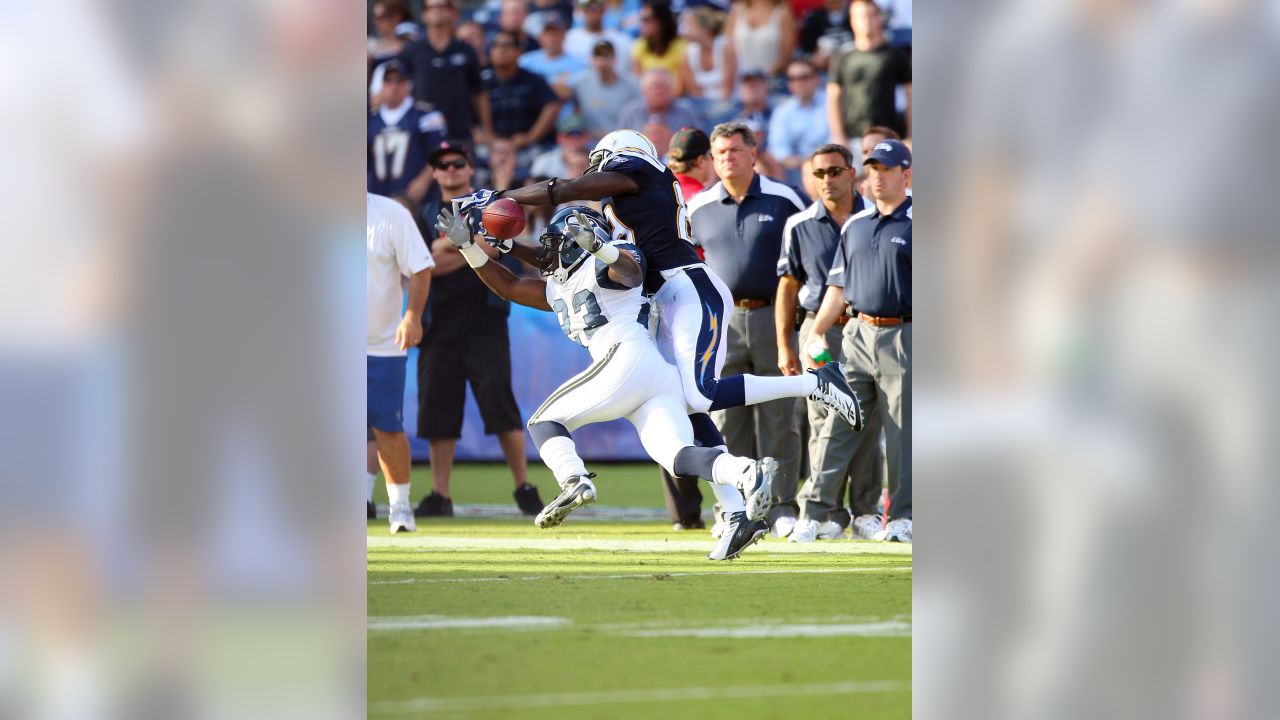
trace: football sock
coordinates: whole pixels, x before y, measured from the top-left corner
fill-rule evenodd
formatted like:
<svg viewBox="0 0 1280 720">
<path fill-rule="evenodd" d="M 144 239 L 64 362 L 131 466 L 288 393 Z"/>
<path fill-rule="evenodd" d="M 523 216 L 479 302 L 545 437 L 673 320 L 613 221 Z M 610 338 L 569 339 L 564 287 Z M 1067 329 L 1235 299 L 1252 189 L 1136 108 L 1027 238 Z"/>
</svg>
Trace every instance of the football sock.
<svg viewBox="0 0 1280 720">
<path fill-rule="evenodd" d="M 817 379 L 815 375 L 806 372 L 796 376 L 767 377 L 752 375 L 744 375 L 745 405 L 751 405 L 768 401 L 791 397 L 808 397 L 817 389 Z"/>
<path fill-rule="evenodd" d="M 713 466 L 717 459 L 724 454 L 721 450 L 714 448 L 688 446 L 682 448 L 676 453 L 671 470 L 673 475 L 680 477 L 686 477 L 690 476 L 701 477 L 713 482 Z"/>
<path fill-rule="evenodd" d="M 409 503 L 410 483 L 398 484 L 387 482 L 386 486 L 390 503 L 393 506 Z"/>
<path fill-rule="evenodd" d="M 712 470 L 711 482 L 718 485 L 731 485 L 736 487 L 742 477 L 754 464 L 753 460 L 724 453 L 715 459 Z"/>
<path fill-rule="evenodd" d="M 711 488 L 720 506 L 721 512 L 726 514 L 737 512 L 745 512 L 746 508 L 745 501 L 741 492 L 736 486 L 715 483 L 711 483 Z"/>
<path fill-rule="evenodd" d="M 539 454 L 543 461 L 552 472 L 561 488 L 570 477 L 588 474 L 581 458 L 576 454 L 576 447 L 571 437 L 555 436 L 544 441 L 539 447 Z"/>
<path fill-rule="evenodd" d="M 377 475 L 376 473 L 367 473 L 367 490 L 368 494 L 367 498 L 368 502 L 372 502 L 372 494 L 376 483 Z"/>
</svg>

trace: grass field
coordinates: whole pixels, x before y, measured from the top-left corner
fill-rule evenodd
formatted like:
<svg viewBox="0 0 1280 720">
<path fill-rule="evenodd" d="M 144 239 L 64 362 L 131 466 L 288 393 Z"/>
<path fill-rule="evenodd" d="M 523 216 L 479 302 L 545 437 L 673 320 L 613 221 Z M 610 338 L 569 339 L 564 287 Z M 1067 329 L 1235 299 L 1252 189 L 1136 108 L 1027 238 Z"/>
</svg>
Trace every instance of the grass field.
<svg viewBox="0 0 1280 720">
<path fill-rule="evenodd" d="M 704 559 L 713 542 L 705 532 L 673 532 L 666 521 L 595 521 L 570 517 L 562 527 L 540 532 L 527 518 L 420 519 L 418 534 L 389 536 L 384 519 L 370 521 L 368 535 L 368 688 L 370 717 L 522 719 L 621 718 L 788 718 L 809 715 L 846 718 L 910 718 L 911 661 L 911 547 L 847 540 L 800 546 L 771 538 L 747 550 L 739 561 L 718 564 Z M 660 508 L 661 495 L 653 466 L 599 466 L 600 475 L 601 505 Z M 453 485 L 455 503 L 510 503 L 511 478 L 498 466 L 460 466 Z M 430 486 L 426 476 L 414 474 L 419 496 Z M 554 483 L 534 477 L 548 500 Z"/>
</svg>

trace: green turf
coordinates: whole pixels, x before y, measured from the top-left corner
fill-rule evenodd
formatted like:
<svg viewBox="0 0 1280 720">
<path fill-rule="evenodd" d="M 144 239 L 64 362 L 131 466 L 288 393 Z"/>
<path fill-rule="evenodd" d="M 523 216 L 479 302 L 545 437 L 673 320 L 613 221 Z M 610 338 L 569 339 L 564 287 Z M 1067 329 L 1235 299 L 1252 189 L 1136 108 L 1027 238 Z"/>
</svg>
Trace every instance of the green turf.
<svg viewBox="0 0 1280 720">
<path fill-rule="evenodd" d="M 659 467 L 655 464 L 628 463 L 624 464 L 590 463 L 589 469 L 598 474 L 596 482 L 601 494 L 599 504 L 617 507 L 664 507 Z M 512 493 L 515 487 L 509 467 L 500 463 L 462 463 L 454 466 L 450 482 L 450 492 L 456 504 L 514 504 Z M 557 486 L 549 470 L 539 462 L 529 462 L 529 481 L 538 486 L 544 500 L 549 501 L 554 497 Z M 411 473 L 413 503 L 430 492 L 432 483 L 429 464 L 414 465 Z M 386 503 L 386 493 L 381 478 L 375 486 L 374 502 Z M 703 507 L 709 510 L 714 502 L 710 489 L 703 484 Z"/>
<path fill-rule="evenodd" d="M 704 533 L 674 533 L 663 523 L 579 522 L 571 518 L 558 529 L 540 531 L 527 520 L 431 519 L 412 535 L 388 536 L 385 519 L 369 523 L 368 576 L 368 684 L 370 717 L 521 719 L 634 718 L 910 718 L 911 546 L 842 541 L 800 546 L 769 538 L 729 564 L 705 560 L 713 541 Z M 551 618 L 560 625 L 518 628 L 409 628 L 404 625 L 513 616 Z M 767 630 L 781 637 L 758 637 Z M 795 636 L 804 629 L 818 636 Z"/>
</svg>

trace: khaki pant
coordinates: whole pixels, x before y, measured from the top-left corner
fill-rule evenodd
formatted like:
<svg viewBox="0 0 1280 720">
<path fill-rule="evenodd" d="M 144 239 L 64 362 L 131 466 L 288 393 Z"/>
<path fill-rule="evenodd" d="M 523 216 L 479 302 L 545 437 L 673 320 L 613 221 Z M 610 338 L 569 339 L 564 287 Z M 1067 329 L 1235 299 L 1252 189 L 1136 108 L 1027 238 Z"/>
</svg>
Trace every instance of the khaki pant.
<svg viewBox="0 0 1280 720">
<path fill-rule="evenodd" d="M 827 427 L 827 417 L 833 413 L 825 406 L 809 400 L 806 404 L 810 433 L 808 448 L 810 472 L 798 495 L 802 516 L 819 522 L 833 520 L 847 527 L 851 523 L 843 508 L 843 496 L 847 485 L 849 489 L 849 506 L 853 516 L 874 514 L 884 480 L 884 459 L 880 444 L 882 421 L 878 413 L 869 414 L 862 432 L 855 432 L 846 422 L 836 422 Z M 843 361 L 842 336 L 844 327 L 836 325 L 827 332 L 826 339 L 834 361 Z M 800 346 L 803 352 L 810 340 L 813 317 L 805 318 L 800 329 Z"/>
<path fill-rule="evenodd" d="M 852 320 L 844 327 L 842 347 L 846 377 L 858 398 L 867 421 L 866 428 L 859 435 L 871 436 L 874 420 L 882 421 L 885 437 L 885 457 L 890 497 L 889 519 L 911 518 L 911 375 L 910 366 L 912 325 L 908 323 L 896 326 L 879 327 Z M 829 442 L 827 449 L 811 460 L 815 467 L 812 477 L 829 477 L 843 472 L 853 455 L 844 445 L 833 448 Z M 838 437 L 840 426 L 851 431 L 847 423 L 832 412 L 825 420 L 820 437 Z"/>
</svg>

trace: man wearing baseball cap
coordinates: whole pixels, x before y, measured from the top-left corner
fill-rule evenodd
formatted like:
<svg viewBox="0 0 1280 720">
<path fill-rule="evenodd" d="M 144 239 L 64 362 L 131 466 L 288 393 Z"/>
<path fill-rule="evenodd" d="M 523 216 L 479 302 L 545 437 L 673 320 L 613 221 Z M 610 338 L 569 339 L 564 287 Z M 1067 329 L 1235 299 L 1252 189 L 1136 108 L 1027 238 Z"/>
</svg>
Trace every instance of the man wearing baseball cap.
<svg viewBox="0 0 1280 720">
<path fill-rule="evenodd" d="M 427 239 L 435 265 L 417 367 L 419 400 L 417 434 L 429 442 L 433 491 L 421 500 L 414 514 L 421 516 L 453 516 L 450 488 L 451 469 L 463 428 L 466 385 L 470 385 L 487 435 L 496 435 L 514 479 L 514 501 L 525 515 L 536 515 L 544 507 L 536 488 L 527 481 L 523 422 L 512 387 L 508 323 L 509 303 L 490 292 L 449 241 L 433 232 Z M 429 155 L 436 181 L 422 209 L 422 216 L 433 218 L 454 199 L 473 192 L 474 169 L 471 152 L 464 144 L 451 140 L 442 142 Z M 498 253 L 485 243 L 481 243 L 493 258 Z"/>
<path fill-rule="evenodd" d="M 383 89 L 376 110 L 370 114 L 367 123 L 367 191 L 385 197 L 408 196 L 415 206 L 423 201 L 432 181 L 429 153 L 445 136 L 445 117 L 427 102 L 414 102 L 406 69 L 399 60 L 391 59 L 379 67 L 384 70 Z"/>
<path fill-rule="evenodd" d="M 675 174 L 682 196 L 687 201 L 703 189 L 711 178 L 710 141 L 706 133 L 695 127 L 684 127 L 674 134 L 668 145 L 666 166 Z M 689 476 L 673 476 L 664 469 L 660 469 L 666 503 L 674 529 L 700 529 L 706 526 L 700 518 L 702 499 L 698 478 Z M 696 250 L 701 258 L 704 254 L 699 246 Z"/>
<path fill-rule="evenodd" d="M 863 161 L 867 174 L 863 189 L 875 200 L 875 205 L 851 217 L 842 228 L 840 243 L 829 271 L 825 295 L 812 330 L 813 343 L 826 346 L 825 334 L 846 310 L 858 321 L 845 324 L 842 343 L 847 378 L 868 418 L 878 412 L 883 420 L 890 496 L 889 523 L 874 536 L 880 540 L 912 542 L 911 445 L 911 374 L 912 332 L 911 273 L 912 261 L 912 197 L 907 194 L 912 172 L 912 154 L 900 140 L 888 139 L 876 144 Z M 828 456 L 814 473 L 826 471 L 825 464 L 847 462 L 847 458 Z"/>
<path fill-rule="evenodd" d="M 710 152 L 710 141 L 706 133 L 695 127 L 684 127 L 673 135 L 668 147 L 666 166 L 672 170 L 680 184 L 682 196 L 687 201 L 695 194 L 704 189 L 711 173 Z"/>
</svg>

